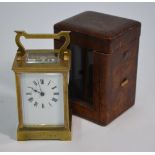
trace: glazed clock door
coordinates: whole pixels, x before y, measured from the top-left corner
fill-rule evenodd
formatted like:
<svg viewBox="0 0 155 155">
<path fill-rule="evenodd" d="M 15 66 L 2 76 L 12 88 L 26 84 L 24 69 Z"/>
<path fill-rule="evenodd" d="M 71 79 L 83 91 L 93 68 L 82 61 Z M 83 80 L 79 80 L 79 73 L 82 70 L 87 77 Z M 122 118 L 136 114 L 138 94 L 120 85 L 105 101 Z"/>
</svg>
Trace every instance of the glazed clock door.
<svg viewBox="0 0 155 155">
<path fill-rule="evenodd" d="M 64 105 L 63 84 L 63 74 L 61 73 L 22 73 L 20 78 L 21 80 L 21 92 L 22 100 L 23 120 L 23 124 L 26 125 L 64 125 Z"/>
</svg>

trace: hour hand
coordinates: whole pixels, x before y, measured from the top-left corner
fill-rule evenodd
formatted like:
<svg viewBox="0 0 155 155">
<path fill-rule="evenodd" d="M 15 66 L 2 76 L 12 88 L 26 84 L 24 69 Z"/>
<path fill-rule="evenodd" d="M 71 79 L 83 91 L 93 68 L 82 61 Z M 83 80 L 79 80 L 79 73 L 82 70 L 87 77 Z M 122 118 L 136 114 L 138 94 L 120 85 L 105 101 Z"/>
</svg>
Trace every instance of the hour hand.
<svg viewBox="0 0 155 155">
<path fill-rule="evenodd" d="M 35 92 L 39 93 L 40 95 L 41 92 L 37 90 L 32 87 L 27 87 L 33 90 Z"/>
</svg>

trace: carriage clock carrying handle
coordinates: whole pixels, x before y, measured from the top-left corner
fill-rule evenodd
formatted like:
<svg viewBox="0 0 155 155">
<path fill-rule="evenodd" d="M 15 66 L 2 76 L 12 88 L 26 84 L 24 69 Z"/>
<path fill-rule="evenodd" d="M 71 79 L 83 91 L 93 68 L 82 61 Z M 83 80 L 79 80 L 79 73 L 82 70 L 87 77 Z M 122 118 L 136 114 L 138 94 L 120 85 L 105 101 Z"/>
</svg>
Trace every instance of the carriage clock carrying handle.
<svg viewBox="0 0 155 155">
<path fill-rule="evenodd" d="M 19 61 L 23 59 L 21 58 L 25 55 L 26 51 L 23 45 L 20 40 L 20 36 L 21 38 L 22 36 L 26 38 L 27 39 L 61 39 L 59 38 L 63 37 L 65 38 L 65 42 L 64 43 L 60 48 L 58 51 L 59 51 L 60 57 L 63 60 L 67 60 L 69 59 L 68 54 L 67 48 L 70 42 L 70 35 L 69 37 L 70 31 L 60 31 L 59 33 L 51 34 L 30 34 L 24 31 L 15 31 L 17 34 L 15 40 L 18 47 L 17 54 L 17 60 Z"/>
</svg>

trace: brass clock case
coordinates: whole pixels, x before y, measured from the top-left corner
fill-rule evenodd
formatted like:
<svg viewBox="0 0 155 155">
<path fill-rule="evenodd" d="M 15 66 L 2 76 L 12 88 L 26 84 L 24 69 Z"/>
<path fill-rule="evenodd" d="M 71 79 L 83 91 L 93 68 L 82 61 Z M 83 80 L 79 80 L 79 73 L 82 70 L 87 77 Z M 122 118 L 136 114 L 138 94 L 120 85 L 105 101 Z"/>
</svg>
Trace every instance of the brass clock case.
<svg viewBox="0 0 155 155">
<path fill-rule="evenodd" d="M 16 36 L 16 43 L 18 47 L 17 54 L 16 54 L 12 68 L 15 73 L 16 85 L 17 98 L 18 116 L 19 123 L 17 131 L 17 140 L 46 139 L 72 140 L 71 139 L 71 116 L 69 108 L 68 97 L 68 75 L 70 68 L 71 54 L 69 49 L 67 49 L 68 46 L 70 42 L 69 31 L 62 31 L 56 34 L 29 34 L 23 31 L 16 31 L 17 35 Z M 62 73 L 63 75 L 63 79 L 64 113 L 64 124 L 63 126 L 49 125 L 33 125 L 35 126 L 24 125 L 23 120 L 22 98 L 21 93 L 21 85 L 20 74 L 22 73 Z M 22 44 L 20 40 L 21 35 L 28 39 L 59 39 L 63 36 L 65 38 L 65 42 L 60 49 L 50 50 L 26 50 Z M 34 56 L 37 54 L 38 58 Z M 57 60 L 55 60 L 55 57 L 57 57 Z"/>
</svg>

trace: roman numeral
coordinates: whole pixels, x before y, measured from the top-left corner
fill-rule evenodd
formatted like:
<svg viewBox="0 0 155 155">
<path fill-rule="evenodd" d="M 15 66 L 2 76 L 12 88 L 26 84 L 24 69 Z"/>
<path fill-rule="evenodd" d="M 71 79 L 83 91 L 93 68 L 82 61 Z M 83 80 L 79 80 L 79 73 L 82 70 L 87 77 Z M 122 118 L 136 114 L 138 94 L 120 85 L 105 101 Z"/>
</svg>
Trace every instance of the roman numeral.
<svg viewBox="0 0 155 155">
<path fill-rule="evenodd" d="M 59 95 L 59 92 L 54 92 L 54 95 Z"/>
<path fill-rule="evenodd" d="M 45 106 L 42 102 L 42 108 L 45 108 Z"/>
<path fill-rule="evenodd" d="M 38 86 L 37 85 L 37 82 L 35 81 L 33 81 L 34 85 Z"/>
<path fill-rule="evenodd" d="M 27 100 L 30 102 L 34 101 L 33 100 L 33 97 L 32 97 Z"/>
<path fill-rule="evenodd" d="M 58 86 L 55 86 L 51 89 L 54 89 Z"/>
<path fill-rule="evenodd" d="M 44 84 L 44 79 L 40 79 L 40 83 L 43 84 Z"/>
<path fill-rule="evenodd" d="M 58 99 L 54 98 L 52 98 L 52 101 L 57 102 Z"/>
<path fill-rule="evenodd" d="M 34 106 L 37 107 L 39 103 L 35 101 Z"/>
<path fill-rule="evenodd" d="M 32 95 L 32 93 L 31 92 L 27 92 L 26 95 Z"/>
</svg>

